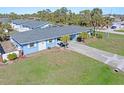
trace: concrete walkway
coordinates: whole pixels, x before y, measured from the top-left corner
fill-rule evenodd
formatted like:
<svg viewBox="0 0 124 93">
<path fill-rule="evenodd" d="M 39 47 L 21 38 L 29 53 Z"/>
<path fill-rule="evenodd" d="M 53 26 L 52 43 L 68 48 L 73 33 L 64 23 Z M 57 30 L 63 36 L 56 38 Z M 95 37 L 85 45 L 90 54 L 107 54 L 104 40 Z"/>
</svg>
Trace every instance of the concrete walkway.
<svg viewBox="0 0 124 93">
<path fill-rule="evenodd" d="M 87 56 L 97 60 L 104 63 L 109 65 L 115 68 L 117 68 L 121 70 L 122 71 L 124 71 L 124 56 L 122 56 L 108 52 L 104 51 L 94 48 L 81 44 L 77 42 L 69 42 L 69 47 L 68 45 L 69 48 L 68 49 L 79 53 Z"/>
<path fill-rule="evenodd" d="M 111 30 L 107 29 L 109 30 L 98 30 L 96 31 L 103 32 L 107 32 L 115 34 L 124 35 L 124 32 L 118 32 Z"/>
</svg>

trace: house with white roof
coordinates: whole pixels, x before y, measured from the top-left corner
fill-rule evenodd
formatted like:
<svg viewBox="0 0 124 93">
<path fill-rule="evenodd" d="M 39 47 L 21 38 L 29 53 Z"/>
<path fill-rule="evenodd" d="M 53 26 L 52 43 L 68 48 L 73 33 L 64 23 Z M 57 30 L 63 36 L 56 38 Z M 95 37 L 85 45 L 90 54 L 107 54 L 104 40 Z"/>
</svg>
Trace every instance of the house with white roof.
<svg viewBox="0 0 124 93">
<path fill-rule="evenodd" d="M 30 20 L 18 19 L 14 20 L 11 21 L 11 26 L 16 30 L 20 32 L 22 32 L 32 30 L 36 28 L 42 27 L 40 28 L 48 27 L 50 24 L 48 22 L 44 21 Z"/>
</svg>

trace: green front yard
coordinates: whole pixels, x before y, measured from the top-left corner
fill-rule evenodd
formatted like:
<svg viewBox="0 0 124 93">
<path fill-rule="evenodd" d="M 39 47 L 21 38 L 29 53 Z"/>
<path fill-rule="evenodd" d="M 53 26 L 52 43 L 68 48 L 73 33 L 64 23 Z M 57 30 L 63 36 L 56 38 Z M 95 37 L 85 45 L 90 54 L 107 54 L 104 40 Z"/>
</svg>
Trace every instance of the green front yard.
<svg viewBox="0 0 124 93">
<path fill-rule="evenodd" d="M 85 56 L 79 54 L 71 51 L 62 49 L 54 48 L 55 49 L 45 50 L 38 54 L 34 54 L 34 55 L 28 58 L 24 59 L 20 59 L 17 63 L 5 66 L 0 67 L 0 84 L 124 84 L 124 74 L 120 72 L 117 73 L 113 71 L 113 69 L 102 63 Z"/>
<path fill-rule="evenodd" d="M 105 33 L 101 33 L 103 34 L 103 39 L 88 39 L 87 41 L 87 45 L 93 47 L 103 50 L 114 53 L 124 56 L 124 35 L 110 34 L 109 33 L 109 37 L 108 39 L 105 35 Z"/>
</svg>

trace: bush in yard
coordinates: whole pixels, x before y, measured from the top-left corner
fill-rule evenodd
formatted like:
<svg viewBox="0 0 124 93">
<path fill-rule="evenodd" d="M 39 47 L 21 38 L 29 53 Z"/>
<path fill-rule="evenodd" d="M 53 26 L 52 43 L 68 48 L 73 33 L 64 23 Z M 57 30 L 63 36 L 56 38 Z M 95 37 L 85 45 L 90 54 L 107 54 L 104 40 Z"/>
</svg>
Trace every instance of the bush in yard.
<svg viewBox="0 0 124 93">
<path fill-rule="evenodd" d="M 11 53 L 13 54 L 10 54 L 6 57 L 10 60 L 15 60 L 17 57 L 16 53 Z"/>
<path fill-rule="evenodd" d="M 85 44 L 85 39 L 88 39 L 89 36 L 87 32 L 83 32 L 79 34 L 79 38 L 80 37 L 84 40 L 82 40 Z"/>
<path fill-rule="evenodd" d="M 82 41 L 82 38 L 81 37 L 77 37 L 77 41 L 80 42 Z"/>
<path fill-rule="evenodd" d="M 3 61 L 4 64 L 8 62 L 7 61 L 5 58 Z"/>
<path fill-rule="evenodd" d="M 102 39 L 103 38 L 102 34 L 96 34 L 96 36 L 98 39 Z"/>
</svg>

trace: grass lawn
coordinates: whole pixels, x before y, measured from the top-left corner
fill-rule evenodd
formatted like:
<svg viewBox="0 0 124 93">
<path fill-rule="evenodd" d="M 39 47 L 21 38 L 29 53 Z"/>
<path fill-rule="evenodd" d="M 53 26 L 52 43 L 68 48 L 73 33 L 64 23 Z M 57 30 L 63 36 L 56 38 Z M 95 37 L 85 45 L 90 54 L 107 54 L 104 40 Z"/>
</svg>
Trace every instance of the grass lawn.
<svg viewBox="0 0 124 93">
<path fill-rule="evenodd" d="M 114 30 L 117 32 L 124 32 L 124 29 L 120 30 Z"/>
<path fill-rule="evenodd" d="M 87 45 L 89 45 L 89 46 L 97 48 L 103 50 L 114 53 L 124 56 L 124 35 L 110 34 L 109 33 L 109 38 L 107 38 L 105 37 L 105 33 L 101 33 L 103 34 L 103 39 L 88 39 L 87 41 Z"/>
<path fill-rule="evenodd" d="M 17 63 L 1 67 L 0 68 L 0 84 L 124 84 L 124 74 L 121 72 L 116 73 L 111 68 L 106 65 L 102 63 L 92 59 L 85 56 L 83 56 L 75 52 L 72 52 L 68 50 L 62 50 L 57 48 L 53 48 L 55 49 L 46 50 L 38 54 L 35 54 L 31 57 L 24 59 L 20 59 Z"/>
</svg>

